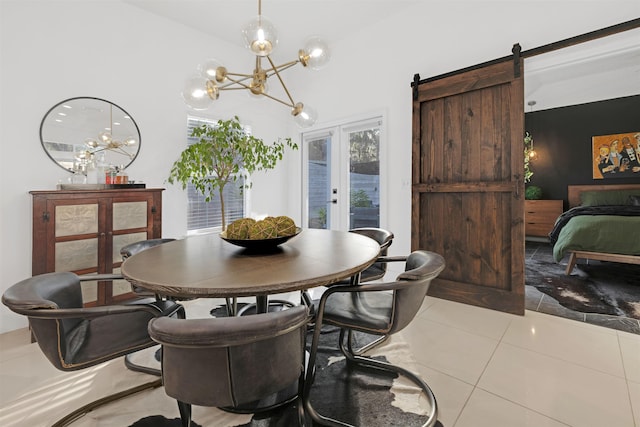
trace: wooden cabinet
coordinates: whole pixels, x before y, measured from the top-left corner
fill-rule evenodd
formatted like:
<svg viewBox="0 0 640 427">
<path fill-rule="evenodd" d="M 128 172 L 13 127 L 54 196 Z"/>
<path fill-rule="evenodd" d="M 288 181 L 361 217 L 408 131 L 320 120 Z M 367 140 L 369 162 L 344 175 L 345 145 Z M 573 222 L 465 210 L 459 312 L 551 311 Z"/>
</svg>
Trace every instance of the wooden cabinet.
<svg viewBox="0 0 640 427">
<path fill-rule="evenodd" d="M 525 233 L 527 236 L 542 237 L 546 238 L 551 231 L 557 218 L 563 213 L 563 200 L 525 200 Z"/>
<path fill-rule="evenodd" d="M 72 271 L 78 274 L 105 273 L 118 272 L 122 261 L 119 252 L 121 247 L 137 241 L 161 237 L 162 197 L 162 189 L 111 189 L 107 190 L 84 190 L 32 191 L 33 219 L 32 275 L 56 271 Z M 83 283 L 83 297 L 86 305 L 103 305 L 133 297 L 129 283 L 124 280 L 102 281 L 97 284 L 89 282 Z"/>
</svg>

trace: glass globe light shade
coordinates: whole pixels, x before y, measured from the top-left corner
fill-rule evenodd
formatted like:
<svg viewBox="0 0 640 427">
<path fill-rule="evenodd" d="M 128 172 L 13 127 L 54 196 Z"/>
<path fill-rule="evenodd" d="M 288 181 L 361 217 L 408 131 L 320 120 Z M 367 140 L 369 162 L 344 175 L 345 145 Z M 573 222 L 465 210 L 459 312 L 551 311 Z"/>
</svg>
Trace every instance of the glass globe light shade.
<svg viewBox="0 0 640 427">
<path fill-rule="evenodd" d="M 262 15 L 258 15 L 257 17 L 249 22 L 243 27 L 242 32 L 245 42 L 245 46 L 252 51 L 255 55 L 263 57 L 269 55 L 277 45 L 278 41 L 278 37 L 277 32 L 271 21 Z"/>
<path fill-rule="evenodd" d="M 208 59 L 198 66 L 198 74 L 210 80 L 213 80 L 221 84 L 226 78 L 226 70 L 217 60 L 213 59 Z"/>
<path fill-rule="evenodd" d="M 303 65 L 309 67 L 314 70 L 318 70 L 324 67 L 328 62 L 330 58 L 330 52 L 327 43 L 317 36 L 314 36 L 307 39 L 302 50 L 304 53 Z"/>
<path fill-rule="evenodd" d="M 103 131 L 105 132 L 101 132 L 99 135 L 100 140 L 105 143 L 109 143 L 112 139 L 112 137 L 111 132 L 107 131 Z"/>
<path fill-rule="evenodd" d="M 126 146 L 131 146 L 136 144 L 137 142 L 137 141 L 134 137 L 130 136 L 129 136 L 124 139 L 123 144 Z"/>
<path fill-rule="evenodd" d="M 204 110 L 208 108 L 212 101 L 208 93 L 207 86 L 208 79 L 201 76 L 196 76 L 188 79 L 185 84 L 182 94 L 185 103 L 190 107 L 196 110 Z"/>
<path fill-rule="evenodd" d="M 94 149 L 99 147 L 99 142 L 94 139 L 90 138 L 85 140 L 85 145 L 89 147 Z"/>
<path fill-rule="evenodd" d="M 306 128 L 311 126 L 316 123 L 317 117 L 317 112 L 312 108 L 301 103 L 296 103 L 292 111 L 292 115 L 294 116 L 294 120 L 298 126 L 302 128 Z"/>
</svg>

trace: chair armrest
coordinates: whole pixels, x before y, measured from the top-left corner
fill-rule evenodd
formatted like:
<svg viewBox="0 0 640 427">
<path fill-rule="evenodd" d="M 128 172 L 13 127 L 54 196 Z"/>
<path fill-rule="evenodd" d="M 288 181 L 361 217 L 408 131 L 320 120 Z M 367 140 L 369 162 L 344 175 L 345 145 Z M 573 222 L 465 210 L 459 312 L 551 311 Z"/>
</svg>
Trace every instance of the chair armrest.
<svg viewBox="0 0 640 427">
<path fill-rule="evenodd" d="M 112 274 L 106 273 L 108 274 L 95 274 L 79 275 L 78 277 L 81 282 L 84 281 L 90 281 L 94 280 L 96 281 L 119 280 L 124 279 L 124 278 L 121 274 L 111 273 Z"/>
<path fill-rule="evenodd" d="M 381 256 L 376 259 L 376 262 L 386 263 L 397 262 L 404 262 L 407 260 L 407 256 Z"/>
<path fill-rule="evenodd" d="M 21 310 L 18 308 L 12 308 L 13 311 L 33 318 L 48 319 L 81 318 L 95 318 L 105 316 L 130 313 L 143 311 L 148 312 L 154 315 L 157 315 L 162 312 L 156 307 L 148 305 L 135 305 L 116 305 L 92 307 L 80 308 L 56 309 L 45 308 L 43 309 L 29 309 Z"/>
</svg>

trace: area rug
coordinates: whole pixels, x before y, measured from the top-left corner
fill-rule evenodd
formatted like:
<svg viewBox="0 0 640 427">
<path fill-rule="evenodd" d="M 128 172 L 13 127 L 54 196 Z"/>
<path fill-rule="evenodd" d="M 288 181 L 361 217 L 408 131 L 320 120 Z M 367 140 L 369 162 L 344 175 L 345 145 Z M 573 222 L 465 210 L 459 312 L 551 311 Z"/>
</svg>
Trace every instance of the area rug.
<svg viewBox="0 0 640 427">
<path fill-rule="evenodd" d="M 348 366 L 337 348 L 338 333 L 336 329 L 327 328 L 322 334 L 318 356 L 318 367 L 311 397 L 312 404 L 319 413 L 358 426 L 400 426 L 405 427 L 422 425 L 425 419 L 424 399 L 421 390 L 408 381 L 395 375 Z M 194 426 L 280 427 L 296 426 L 297 420 L 297 408 L 292 404 L 280 409 L 260 414 L 234 414 L 211 408 L 193 407 Z M 392 339 L 372 355 L 379 360 L 392 361 L 404 367 L 409 367 L 413 364 L 405 343 L 397 339 Z M 180 427 L 179 417 L 172 418 L 162 414 L 150 414 L 127 424 L 131 427 Z M 163 389 L 146 393 L 165 402 L 170 412 L 177 412 L 176 402 L 162 395 Z M 355 337 L 357 348 L 371 339 L 363 335 Z M 155 358 L 155 352 L 148 352 L 146 357 Z M 120 404 L 129 406 L 130 402 L 124 401 Z M 113 412 L 119 410 L 112 407 Z"/>
<path fill-rule="evenodd" d="M 533 286 L 541 292 L 552 297 L 560 304 L 569 309 L 584 313 L 594 313 L 631 318 L 640 320 L 640 265 L 592 261 L 588 264 L 584 263 L 577 264 L 569 276 L 565 274 L 565 266 L 554 262 L 532 259 L 526 261 L 526 285 Z"/>
</svg>

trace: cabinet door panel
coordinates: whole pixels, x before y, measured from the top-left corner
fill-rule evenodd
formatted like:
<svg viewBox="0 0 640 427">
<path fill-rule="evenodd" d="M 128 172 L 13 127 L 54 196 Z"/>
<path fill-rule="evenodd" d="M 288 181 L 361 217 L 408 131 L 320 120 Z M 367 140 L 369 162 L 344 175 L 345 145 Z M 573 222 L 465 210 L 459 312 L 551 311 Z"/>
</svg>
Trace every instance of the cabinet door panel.
<svg viewBox="0 0 640 427">
<path fill-rule="evenodd" d="M 95 281 L 86 281 L 81 283 L 82 295 L 84 304 L 95 303 L 98 299 L 98 283 Z"/>
<path fill-rule="evenodd" d="M 57 205 L 55 208 L 55 236 L 59 237 L 86 234 L 96 234 L 98 231 L 98 204 L 79 204 L 77 205 Z"/>
<path fill-rule="evenodd" d="M 120 249 L 125 246 L 132 243 L 140 241 L 147 240 L 147 232 L 136 232 L 138 233 L 133 233 L 118 235 L 113 235 L 113 253 L 112 258 L 114 263 L 122 261 L 120 253 Z"/>
<path fill-rule="evenodd" d="M 55 271 L 80 271 L 90 269 L 97 272 L 98 260 L 98 238 L 61 242 L 55 243 Z"/>
<path fill-rule="evenodd" d="M 140 201 L 138 202 L 119 202 L 113 204 L 113 230 L 121 230 L 147 227 L 147 201 Z"/>
<path fill-rule="evenodd" d="M 132 292 L 131 284 L 125 280 L 114 280 L 112 283 L 112 296 L 115 297 L 122 295 L 125 295 Z M 120 269 L 114 269 L 114 273 L 120 273 Z"/>
</svg>

